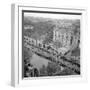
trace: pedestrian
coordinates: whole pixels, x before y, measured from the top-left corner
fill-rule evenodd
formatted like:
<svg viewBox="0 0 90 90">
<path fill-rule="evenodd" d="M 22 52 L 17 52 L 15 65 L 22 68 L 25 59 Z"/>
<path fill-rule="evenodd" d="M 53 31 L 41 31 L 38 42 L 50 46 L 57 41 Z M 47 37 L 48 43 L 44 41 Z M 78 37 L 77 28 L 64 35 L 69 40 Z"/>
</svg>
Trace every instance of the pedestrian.
<svg viewBox="0 0 90 90">
<path fill-rule="evenodd" d="M 28 63 L 29 74 L 32 78 L 34 76 L 33 71 L 34 67 L 33 69 L 33 65 L 29 64 Z"/>
<path fill-rule="evenodd" d="M 34 68 L 34 77 L 38 77 L 39 76 L 39 72 L 37 68 Z"/>
</svg>

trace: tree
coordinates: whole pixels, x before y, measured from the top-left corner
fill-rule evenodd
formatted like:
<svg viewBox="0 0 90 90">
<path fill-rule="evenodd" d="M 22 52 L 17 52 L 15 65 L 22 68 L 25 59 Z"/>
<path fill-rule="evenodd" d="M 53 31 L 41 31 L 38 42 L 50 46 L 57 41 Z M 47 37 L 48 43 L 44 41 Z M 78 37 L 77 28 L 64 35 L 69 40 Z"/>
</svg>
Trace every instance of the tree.
<svg viewBox="0 0 90 90">
<path fill-rule="evenodd" d="M 47 70 L 48 76 L 52 76 L 53 74 L 54 73 L 55 73 L 57 69 L 57 65 L 55 63 L 51 62 L 49 62 L 47 68 Z"/>
<path fill-rule="evenodd" d="M 45 65 L 44 64 L 40 70 L 40 74 L 43 76 L 45 76 L 47 73 Z"/>
</svg>

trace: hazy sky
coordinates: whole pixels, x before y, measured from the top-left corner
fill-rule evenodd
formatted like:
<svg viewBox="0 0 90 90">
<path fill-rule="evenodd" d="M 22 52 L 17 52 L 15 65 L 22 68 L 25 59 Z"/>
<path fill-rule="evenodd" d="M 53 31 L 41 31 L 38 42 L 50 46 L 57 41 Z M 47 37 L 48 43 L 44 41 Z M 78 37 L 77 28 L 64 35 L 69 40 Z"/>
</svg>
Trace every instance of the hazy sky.
<svg viewBox="0 0 90 90">
<path fill-rule="evenodd" d="M 26 12 L 25 11 L 24 16 L 28 16 L 39 17 L 48 18 L 61 19 L 80 19 L 81 17 L 81 15 L 72 15 L 60 14 L 54 14 L 42 13 L 30 13 L 32 12 L 28 13 L 30 12 Z"/>
</svg>

